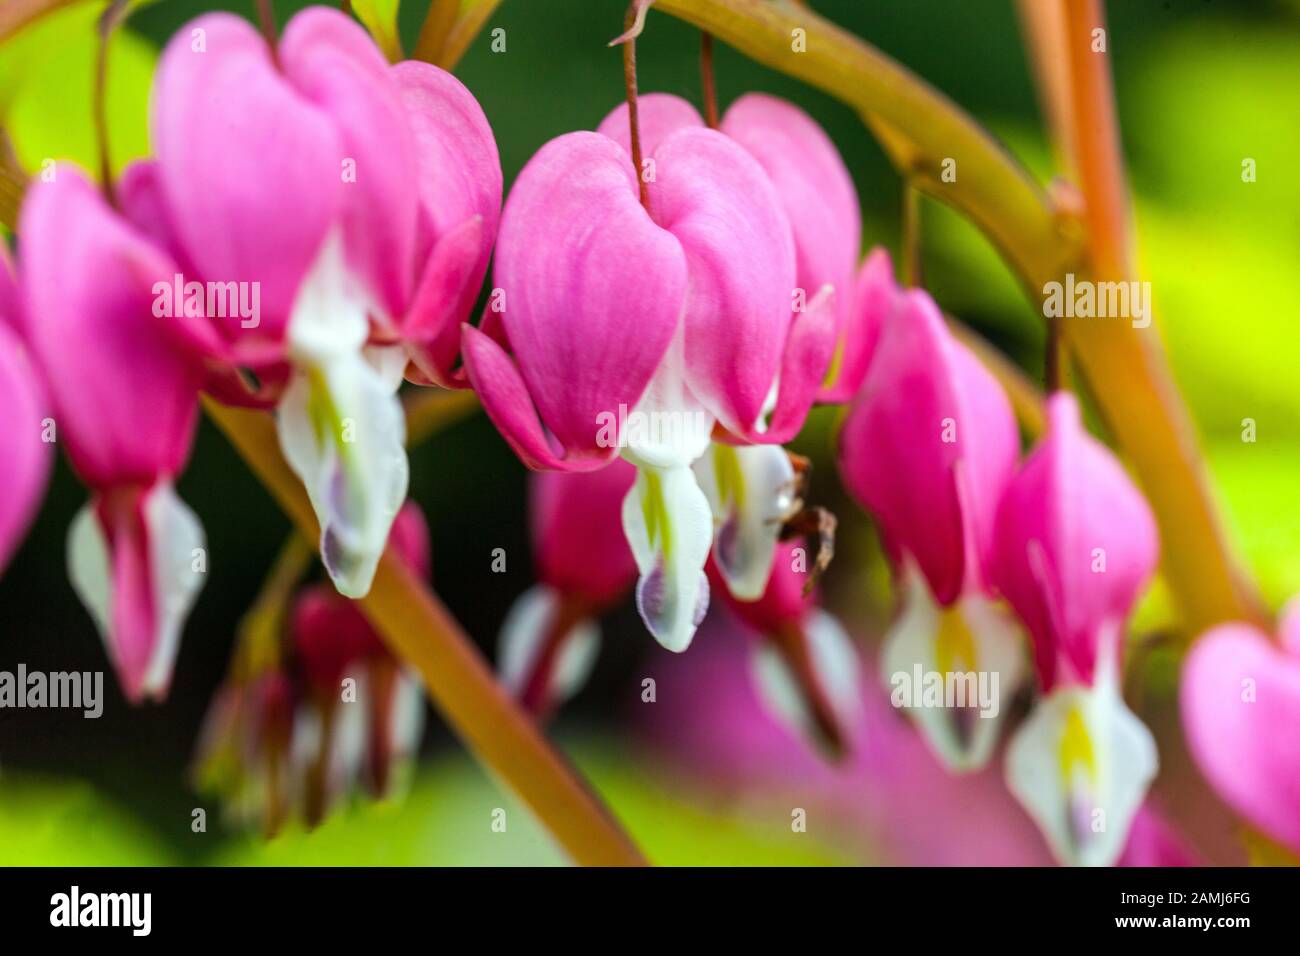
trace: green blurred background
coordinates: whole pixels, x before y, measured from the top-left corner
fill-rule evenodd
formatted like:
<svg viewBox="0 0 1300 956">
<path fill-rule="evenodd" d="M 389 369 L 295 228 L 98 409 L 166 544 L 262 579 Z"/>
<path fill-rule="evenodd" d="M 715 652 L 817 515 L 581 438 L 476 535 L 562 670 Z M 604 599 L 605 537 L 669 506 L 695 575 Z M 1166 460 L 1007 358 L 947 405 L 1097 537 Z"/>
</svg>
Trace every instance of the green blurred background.
<svg viewBox="0 0 1300 956">
<path fill-rule="evenodd" d="M 1136 196 L 1140 251 L 1178 380 L 1195 415 L 1235 540 L 1275 604 L 1300 588 L 1300 515 L 1294 491 L 1300 460 L 1300 388 L 1296 383 L 1300 193 L 1300 4 L 1279 0 L 1124 0 L 1110 3 L 1110 42 L 1128 161 Z M 288 530 L 287 522 L 220 436 L 205 422 L 179 492 L 204 519 L 212 570 L 186 632 L 167 704 L 129 709 L 107 678 L 105 716 L 92 722 L 62 711 L 0 711 L 0 863 L 317 863 L 560 862 L 560 856 L 523 812 L 511 813 L 507 834 L 488 832 L 490 808 L 517 806 L 467 758 L 435 716 L 426 735 L 422 770 L 404 805 L 349 807 L 314 835 L 290 834 L 267 844 L 222 829 L 214 807 L 191 792 L 184 776 L 199 721 L 228 661 L 234 629 Z M 710 784 L 639 739 L 634 718 L 640 680 L 663 656 L 627 606 L 605 621 L 606 642 L 593 681 L 562 715 L 555 732 L 658 862 L 845 862 L 865 857 L 842 850 L 833 832 L 794 838 L 785 815 L 767 816 L 710 797 Z M 456 71 L 479 99 L 497 136 L 507 184 L 541 143 L 573 128 L 592 128 L 622 97 L 620 57 L 605 43 L 621 30 L 622 0 L 505 0 Z M 438 592 L 488 653 L 509 603 L 532 583 L 524 516 L 524 470 L 480 413 L 412 452 L 412 494 L 431 520 Z M 907 64 L 966 108 L 1045 181 L 1053 170 L 1011 0 L 813 0 L 815 9 Z M 0 584 L 0 669 L 108 669 L 102 648 L 64 572 L 64 535 L 84 492 L 61 461 L 35 527 Z M 93 161 L 89 115 L 93 3 L 55 15 L 0 48 L 0 114 L 29 170 L 48 157 Z M 1041 326 L 989 244 L 954 214 L 926 204 L 925 279 L 936 299 L 1038 374 Z M 715 57 L 720 104 L 748 90 L 766 90 L 798 102 L 826 127 L 854 173 L 863 205 L 865 243 L 897 247 L 899 180 L 849 108 L 719 46 Z M 147 153 L 147 87 L 159 46 L 193 15 L 217 8 L 249 15 L 251 4 L 166 0 L 137 8 L 112 48 L 109 96 L 115 162 Z M 881 575 L 865 520 L 844 500 L 827 453 L 834 413 L 817 413 L 797 446 L 818 461 L 814 492 L 841 515 L 844 543 L 827 581 L 830 600 L 854 633 L 871 635 L 882 611 Z M 638 49 L 642 91 L 670 91 L 699 103 L 697 33 L 653 10 Z M 407 48 L 412 46 L 424 5 L 408 0 L 400 16 Z M 1168 701 L 1174 669 L 1154 671 L 1152 695 Z M 191 833 L 191 809 L 209 809 L 208 833 Z M 507 52 L 492 53 L 487 32 L 505 28 Z M 508 552 L 507 574 L 489 570 L 494 548 Z M 1258 182 L 1242 183 L 1241 161 L 1256 159 Z M 1257 422 L 1257 442 L 1240 440 L 1245 418 Z M 275 3 L 280 23 L 305 3 Z"/>
</svg>

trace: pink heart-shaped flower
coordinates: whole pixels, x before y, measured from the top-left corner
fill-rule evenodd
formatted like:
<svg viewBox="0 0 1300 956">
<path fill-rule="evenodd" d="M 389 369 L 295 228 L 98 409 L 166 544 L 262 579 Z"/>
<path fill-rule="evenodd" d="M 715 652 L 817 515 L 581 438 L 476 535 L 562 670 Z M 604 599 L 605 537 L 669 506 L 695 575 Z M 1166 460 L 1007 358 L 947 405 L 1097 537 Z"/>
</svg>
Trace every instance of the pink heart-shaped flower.
<svg viewBox="0 0 1300 956">
<path fill-rule="evenodd" d="M 1191 753 L 1217 792 L 1246 820 L 1293 850 L 1300 851 L 1300 702 L 1300 609 L 1295 603 L 1280 627 L 1283 639 L 1279 647 L 1250 625 L 1236 623 L 1221 625 L 1203 636 L 1190 654 L 1184 668 L 1181 696 L 1183 721 Z"/>
</svg>

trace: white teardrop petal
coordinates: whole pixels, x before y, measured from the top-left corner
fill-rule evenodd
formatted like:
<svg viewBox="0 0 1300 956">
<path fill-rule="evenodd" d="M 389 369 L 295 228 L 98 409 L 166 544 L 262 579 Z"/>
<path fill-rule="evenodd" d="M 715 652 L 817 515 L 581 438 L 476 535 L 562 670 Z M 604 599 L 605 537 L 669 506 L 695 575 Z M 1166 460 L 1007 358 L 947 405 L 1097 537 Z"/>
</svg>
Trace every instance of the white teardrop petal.
<svg viewBox="0 0 1300 956">
<path fill-rule="evenodd" d="M 1133 820 L 1158 769 L 1158 756 L 1153 735 L 1124 704 L 1113 677 L 1101 670 L 1096 686 L 1061 686 L 1043 699 L 1013 737 L 1008 748 L 1005 772 L 1008 787 L 1038 825 L 1057 859 L 1067 865 L 1109 866 L 1121 855 Z"/>
<path fill-rule="evenodd" d="M 1026 675 L 1022 635 L 1017 621 L 1002 607 L 977 594 L 965 594 L 950 608 L 939 607 L 917 565 L 909 561 L 903 568 L 903 597 L 900 612 L 885 638 L 881 659 L 882 677 L 890 689 L 892 705 L 905 710 L 921 730 L 931 748 L 952 772 L 970 772 L 985 766 L 993 754 L 1008 704 Z"/>
<path fill-rule="evenodd" d="M 160 694 L 169 686 L 185 621 L 206 580 L 207 556 L 204 530 L 196 514 L 177 496 L 170 482 L 158 482 L 150 492 L 144 507 L 150 545 L 152 580 L 158 630 L 144 681 L 145 692 Z"/>
<path fill-rule="evenodd" d="M 757 601 L 762 597 L 770 577 L 777 540 L 793 503 L 796 477 L 787 452 L 778 445 L 732 446 L 715 442 L 709 451 L 695 463 L 694 470 L 713 511 L 715 534 L 713 552 L 716 565 L 733 595 L 740 601 Z"/>
<path fill-rule="evenodd" d="M 92 618 L 112 660 L 113 652 L 109 644 L 112 615 L 112 575 L 106 539 L 92 503 L 88 502 L 77 511 L 69 530 L 66 551 L 69 578 L 74 590 Z"/>
<path fill-rule="evenodd" d="M 392 523 L 406 495 L 410 472 L 405 451 L 405 418 L 396 390 L 401 379 L 396 366 L 405 363 L 399 349 L 365 349 L 368 326 L 366 302 L 347 273 L 337 237 L 331 237 L 299 294 L 289 328 L 289 353 L 296 368 L 278 409 L 277 426 L 285 458 L 304 484 L 321 527 L 321 558 L 338 592 L 352 598 L 364 597 L 369 588 Z"/>
<path fill-rule="evenodd" d="M 685 650 L 708 609 L 708 582 L 704 570 L 712 539 L 712 519 L 708 504 L 690 468 L 683 465 L 666 468 L 640 467 L 638 477 L 623 504 L 623 526 L 640 572 L 635 601 L 647 628 L 666 649 L 677 652 Z"/>
<path fill-rule="evenodd" d="M 815 609 L 805 622 L 803 634 L 807 643 L 815 678 L 834 712 L 839 727 L 851 741 L 862 720 L 861 673 L 858 657 L 851 640 L 835 617 L 820 609 Z M 816 720 L 800 682 L 779 650 L 768 641 L 757 643 L 751 659 L 751 676 L 759 699 L 770 716 L 798 736 L 815 741 L 817 737 Z"/>
</svg>

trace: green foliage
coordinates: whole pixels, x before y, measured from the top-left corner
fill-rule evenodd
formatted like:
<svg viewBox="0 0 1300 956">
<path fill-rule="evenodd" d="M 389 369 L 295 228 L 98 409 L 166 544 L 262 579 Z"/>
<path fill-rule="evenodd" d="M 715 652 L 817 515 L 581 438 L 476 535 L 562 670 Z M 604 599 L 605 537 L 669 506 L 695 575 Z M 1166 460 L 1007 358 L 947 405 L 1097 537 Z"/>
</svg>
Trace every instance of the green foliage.
<svg viewBox="0 0 1300 956">
<path fill-rule="evenodd" d="M 92 105 L 98 36 L 95 25 L 102 10 L 101 4 L 77 4 L 45 17 L 0 47 L 0 121 L 14 142 L 19 161 L 28 171 L 37 172 L 47 160 L 73 160 L 92 173 L 98 171 L 98 152 L 92 120 Z M 113 169 L 118 173 L 129 161 L 148 154 L 148 96 L 158 52 L 153 45 L 125 29 L 115 32 L 109 49 L 106 112 Z"/>
<path fill-rule="evenodd" d="M 6 774 L 0 777 L 0 865 L 73 866 L 159 866 L 175 862 L 167 847 L 137 819 L 117 806 L 108 796 L 81 782 Z"/>
</svg>

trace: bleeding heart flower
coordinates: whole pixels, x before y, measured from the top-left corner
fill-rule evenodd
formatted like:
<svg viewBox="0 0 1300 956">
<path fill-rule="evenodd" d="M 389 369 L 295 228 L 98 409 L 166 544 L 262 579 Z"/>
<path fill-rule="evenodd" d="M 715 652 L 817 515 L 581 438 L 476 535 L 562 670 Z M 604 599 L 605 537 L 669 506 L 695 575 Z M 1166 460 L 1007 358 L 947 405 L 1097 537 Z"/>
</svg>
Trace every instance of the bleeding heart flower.
<svg viewBox="0 0 1300 956">
<path fill-rule="evenodd" d="M 1243 818 L 1295 852 L 1300 854 L 1300 747 L 1296 746 L 1296 728 L 1300 727 L 1300 602 L 1293 600 L 1282 613 L 1279 628 L 1280 641 L 1275 643 L 1252 626 L 1240 622 L 1218 626 L 1197 639 L 1183 669 L 1181 692 L 1182 719 L 1192 756 L 1214 788 Z"/>
<path fill-rule="evenodd" d="M 6 410 L 9 426 L 0 433 L 0 473 L 6 476 L 6 491 L 0 503 L 0 575 L 3 571 L 22 539 L 43 494 L 51 463 L 49 443 L 43 439 L 48 425 L 43 389 L 27 355 L 25 346 L 11 330 L 19 327 L 19 294 L 4 247 L 0 242 L 0 406 Z"/>
<path fill-rule="evenodd" d="M 419 678 L 395 659 L 358 606 L 326 586 L 304 588 L 293 608 L 291 628 L 294 645 L 310 694 L 298 707 L 294 733 L 295 747 L 303 757 L 307 782 L 305 789 L 307 821 L 317 823 L 361 769 L 373 797 L 384 797 L 393 792 L 396 782 L 405 780 L 423 728 L 423 706 Z M 431 572 L 428 528 L 419 507 L 408 500 L 394 522 L 390 543 L 398 557 L 418 577 L 425 580 Z"/>
<path fill-rule="evenodd" d="M 636 479 L 636 468 L 617 458 L 607 468 L 585 473 L 543 472 L 530 475 L 530 508 L 534 557 L 539 583 L 524 593 L 508 612 L 498 641 L 501 682 L 533 714 L 545 716 L 578 691 L 589 676 L 600 648 L 600 632 L 595 618 L 621 600 L 636 578 L 637 568 L 620 523 L 623 502 Z"/>
<path fill-rule="evenodd" d="M 1075 864 L 1108 865 L 1116 860 L 1158 765 L 1155 743 L 1149 731 L 1123 703 L 1119 679 L 1120 642 L 1131 608 L 1154 570 L 1158 555 L 1157 531 L 1148 504 L 1110 451 L 1084 431 L 1076 399 L 1061 392 L 1048 399 L 1048 433 L 1007 488 L 998 512 L 993 579 L 1032 634 L 1039 677 L 1046 695 L 1012 739 L 1005 764 L 1009 787 L 1041 827 L 1058 859 Z"/>
<path fill-rule="evenodd" d="M 578 131 L 548 142 L 521 172 L 504 210 L 495 262 L 496 284 L 503 299 L 500 335 L 466 326 L 463 345 L 468 372 L 486 410 L 522 459 L 533 468 L 584 471 L 602 467 L 621 451 L 640 471 L 623 509 L 623 523 L 641 575 L 637 588 L 638 607 L 651 633 L 669 650 L 684 651 L 707 607 L 708 585 L 703 570 L 712 539 L 711 510 L 689 466 L 706 451 L 715 423 L 743 441 L 776 444 L 797 431 L 807 407 L 769 400 L 778 384 L 808 379 L 806 351 L 790 333 L 796 261 L 790 227 L 771 180 L 752 157 L 721 132 L 685 127 L 649 143 L 642 183 L 627 151 L 606 135 Z M 644 184 L 648 209 L 637 199 Z M 820 383 L 824 365 L 811 378 Z"/>
<path fill-rule="evenodd" d="M 853 397 L 864 379 L 884 320 L 897 303 L 900 294 L 887 250 L 875 248 L 857 270 L 861 238 L 860 205 L 854 184 L 833 142 L 813 119 L 792 103 L 764 94 L 744 94 L 725 112 L 718 129 L 744 147 L 760 164 L 774 184 L 791 227 L 796 251 L 797 283 L 796 310 L 791 331 L 791 346 L 798 332 L 801 352 L 808 358 L 807 375 L 784 381 L 790 418 L 802 417 L 798 410 L 807 408 L 816 367 L 822 365 L 824 380 L 815 397 L 823 403 L 844 403 Z M 704 120 L 690 103 L 671 94 L 649 93 L 638 98 L 642 143 L 647 151 L 676 129 L 704 127 Z M 626 103 L 612 111 L 597 129 L 630 150 Z M 835 314 L 833 324 L 825 322 L 821 307 Z M 823 298 L 827 289 L 834 290 L 833 303 Z"/>
<path fill-rule="evenodd" d="M 776 544 L 770 579 L 760 600 L 750 602 L 739 600 L 724 586 L 721 590 L 726 605 L 760 637 L 751 656 L 751 673 L 760 698 L 774 718 L 836 759 L 845 756 L 862 721 L 861 666 L 851 640 L 835 617 L 818 607 L 815 592 L 804 594 L 810 559 L 801 543 Z M 720 570 L 711 561 L 709 572 L 720 577 Z"/>
<path fill-rule="evenodd" d="M 321 558 L 341 594 L 365 595 L 408 482 L 403 416 L 395 392 L 412 357 L 422 380 L 459 385 L 463 377 L 454 367 L 460 322 L 467 317 L 488 263 L 500 205 L 501 173 L 491 130 L 473 97 L 450 75 L 424 63 L 389 65 L 363 29 L 340 12 L 317 6 L 290 20 L 274 54 L 249 23 L 224 13 L 200 17 L 177 35 L 164 52 L 155 88 L 153 122 L 158 161 L 132 169 L 123 194 L 135 218 L 166 237 L 199 291 L 227 285 L 257 304 L 257 315 L 190 307 L 190 292 L 179 309 L 181 282 L 171 304 L 193 345 L 220 367 L 211 389 L 223 398 L 240 400 L 236 367 L 249 367 L 281 393 L 277 419 L 285 456 L 302 479 L 321 523 Z"/>
<path fill-rule="evenodd" d="M 176 271 L 169 256 L 113 212 L 76 167 L 59 165 L 50 181 L 32 183 L 22 209 L 20 263 L 24 335 L 49 387 L 58 434 L 76 472 L 92 491 L 91 502 L 78 513 L 69 533 L 69 569 L 73 585 L 98 626 L 126 694 L 132 701 L 166 696 L 183 622 L 203 582 L 207 564 L 204 536 L 197 518 L 177 497 L 171 484 L 188 459 L 195 423 L 201 368 L 177 347 L 165 323 L 154 316 L 154 282 Z"/>
<path fill-rule="evenodd" d="M 846 487 L 876 518 L 882 540 L 894 563 L 902 593 L 901 611 L 886 638 L 881 660 L 885 679 L 895 690 L 897 706 L 906 706 L 940 757 L 954 770 L 976 770 L 991 757 L 1002 715 L 1023 675 L 1021 640 L 1015 621 L 995 602 L 988 571 L 995 511 L 1019 455 L 1018 433 L 1008 400 L 995 379 L 949 332 L 937 307 L 924 291 L 902 293 L 898 307 L 889 312 L 867 377 L 844 422 L 839 441 L 839 465 Z M 971 674 L 995 700 L 972 702 L 966 693 L 927 702 L 921 685 L 939 681 L 945 689 L 971 686 Z"/>
<path fill-rule="evenodd" d="M 213 698 L 199 732 L 192 773 L 196 789 L 222 797 L 225 816 L 236 826 L 260 825 L 268 838 L 278 832 L 287 820 L 296 794 L 298 775 L 291 761 L 295 690 L 291 678 L 282 669 L 270 668 L 243 682 L 222 684 Z"/>
</svg>

